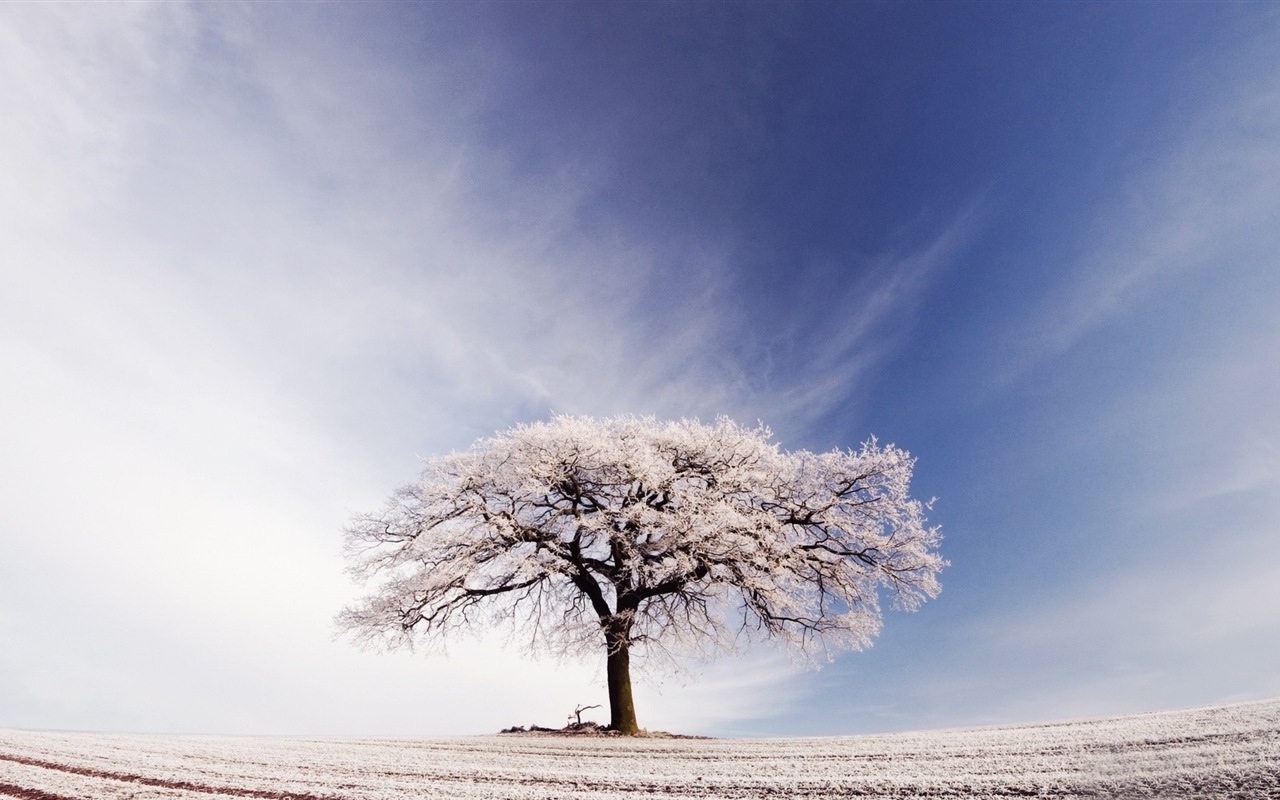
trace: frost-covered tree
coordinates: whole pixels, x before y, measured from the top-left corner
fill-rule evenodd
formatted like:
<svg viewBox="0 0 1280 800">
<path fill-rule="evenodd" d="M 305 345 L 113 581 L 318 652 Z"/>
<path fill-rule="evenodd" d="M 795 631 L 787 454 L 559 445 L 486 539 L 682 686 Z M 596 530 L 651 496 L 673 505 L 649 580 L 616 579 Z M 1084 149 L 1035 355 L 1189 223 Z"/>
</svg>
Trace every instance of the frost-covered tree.
<svg viewBox="0 0 1280 800">
<path fill-rule="evenodd" d="M 476 443 L 467 451 L 427 461 L 420 479 L 398 490 L 380 512 L 355 516 L 345 532 L 351 574 L 372 587 L 371 593 L 339 614 L 339 626 L 363 639 L 394 645 L 439 644 L 445 634 L 462 629 L 519 631 L 533 649 L 564 655 L 604 651 L 612 728 L 625 734 L 638 732 L 630 679 L 631 655 L 677 655 L 692 649 L 709 655 L 762 637 L 783 639 L 807 654 L 867 646 L 881 625 L 880 589 L 889 589 L 896 608 L 913 609 L 939 592 L 939 532 L 925 524 L 923 505 L 907 494 L 914 461 L 905 451 L 871 441 L 852 451 L 782 452 L 764 427 L 745 428 L 724 417 L 711 424 L 627 416 L 604 419 L 558 416 L 546 422 L 521 426 Z"/>
</svg>

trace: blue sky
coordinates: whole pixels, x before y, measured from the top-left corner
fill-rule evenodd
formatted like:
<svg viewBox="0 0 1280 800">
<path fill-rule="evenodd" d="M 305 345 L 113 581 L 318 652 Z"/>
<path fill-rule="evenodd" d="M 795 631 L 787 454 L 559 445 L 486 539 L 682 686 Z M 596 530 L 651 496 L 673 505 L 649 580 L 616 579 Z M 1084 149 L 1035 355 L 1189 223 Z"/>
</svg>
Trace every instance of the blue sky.
<svg viewBox="0 0 1280 800">
<path fill-rule="evenodd" d="M 497 640 L 457 641 L 448 658 L 362 652 L 333 637 L 332 616 L 358 592 L 341 571 L 340 530 L 351 513 L 375 507 L 427 457 L 554 412 L 762 419 L 786 449 L 853 447 L 873 434 L 918 456 L 915 488 L 945 532 L 943 594 L 914 614 L 890 613 L 876 646 L 808 672 L 765 650 L 642 680 L 636 699 L 643 727 L 727 735 L 837 734 L 1076 717 L 1275 697 L 1280 687 L 1280 155 L 1280 8 L 1266 3 L 522 4 L 164 4 L 6 4 L 0 17 L 0 439 L 0 726 L 171 732 L 396 735 L 481 733 L 516 723 L 558 723 L 576 704 L 603 702 L 603 665 L 532 662 Z"/>
</svg>

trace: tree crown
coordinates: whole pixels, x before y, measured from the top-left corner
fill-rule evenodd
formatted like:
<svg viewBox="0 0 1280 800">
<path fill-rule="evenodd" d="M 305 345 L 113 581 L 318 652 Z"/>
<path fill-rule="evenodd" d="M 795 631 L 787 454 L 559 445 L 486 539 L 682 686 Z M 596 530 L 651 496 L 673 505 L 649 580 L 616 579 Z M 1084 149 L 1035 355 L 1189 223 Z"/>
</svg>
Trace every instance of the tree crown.
<svg viewBox="0 0 1280 800">
<path fill-rule="evenodd" d="M 924 505 L 907 494 L 914 461 L 907 452 L 869 440 L 856 451 L 781 452 L 765 427 L 745 428 L 723 417 L 710 424 L 629 416 L 605 418 L 558 416 L 480 440 L 467 451 L 426 461 L 420 480 L 399 489 L 381 511 L 354 516 L 345 533 L 351 574 L 364 582 L 379 581 L 373 592 L 341 613 L 338 623 L 364 639 L 389 644 L 442 643 L 442 634 L 465 628 L 487 630 L 504 624 L 524 632 L 531 648 L 569 655 L 599 648 L 601 630 L 610 648 L 635 645 L 651 652 L 698 650 L 708 654 L 762 637 L 782 638 L 809 655 L 834 647 L 859 649 L 869 644 L 881 625 L 880 590 L 889 590 L 896 608 L 913 609 L 939 592 L 940 533 L 925 524 Z"/>
</svg>

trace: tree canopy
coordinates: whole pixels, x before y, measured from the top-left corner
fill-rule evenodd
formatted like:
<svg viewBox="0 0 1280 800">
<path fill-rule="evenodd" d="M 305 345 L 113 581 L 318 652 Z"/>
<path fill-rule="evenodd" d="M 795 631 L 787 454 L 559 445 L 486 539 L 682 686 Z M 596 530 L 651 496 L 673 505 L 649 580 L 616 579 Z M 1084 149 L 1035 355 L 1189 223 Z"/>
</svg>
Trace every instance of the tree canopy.
<svg viewBox="0 0 1280 800">
<path fill-rule="evenodd" d="M 881 625 L 880 591 L 887 590 L 895 607 L 911 610 L 940 591 L 939 530 L 926 525 L 924 504 L 908 495 L 914 461 L 906 451 L 870 440 L 854 451 L 782 452 L 765 427 L 747 428 L 723 417 L 710 424 L 632 416 L 605 418 L 558 416 L 477 441 L 469 450 L 426 461 L 420 479 L 397 490 L 382 510 L 353 517 L 344 540 L 352 574 L 373 590 L 339 615 L 339 625 L 364 640 L 397 645 L 440 644 L 451 631 L 507 626 L 535 650 L 570 656 L 605 651 L 613 728 L 631 734 L 638 730 L 631 693 L 629 655 L 677 655 L 692 650 L 710 654 L 763 638 L 781 638 L 808 655 L 868 646 Z"/>
</svg>

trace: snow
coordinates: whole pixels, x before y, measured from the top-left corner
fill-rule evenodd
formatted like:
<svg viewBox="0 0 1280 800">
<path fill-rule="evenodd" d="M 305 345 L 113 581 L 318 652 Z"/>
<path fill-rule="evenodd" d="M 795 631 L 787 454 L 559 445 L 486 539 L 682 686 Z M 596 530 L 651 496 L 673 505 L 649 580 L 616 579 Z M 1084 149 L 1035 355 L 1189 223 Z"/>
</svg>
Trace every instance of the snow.
<svg viewBox="0 0 1280 800">
<path fill-rule="evenodd" d="M 1103 797 L 1252 798 L 1280 797 L 1280 699 L 1246 704 L 1027 726 L 978 728 L 853 737 L 741 740 L 504 735 L 423 739 L 325 739 L 321 738 L 168 736 L 0 730 L 0 796 L 54 798 L 180 798 L 245 797 L 305 800 L 388 800 L 410 798 L 570 798 L 927 797 L 981 797 L 1029 795 L 1045 798 Z"/>
</svg>

